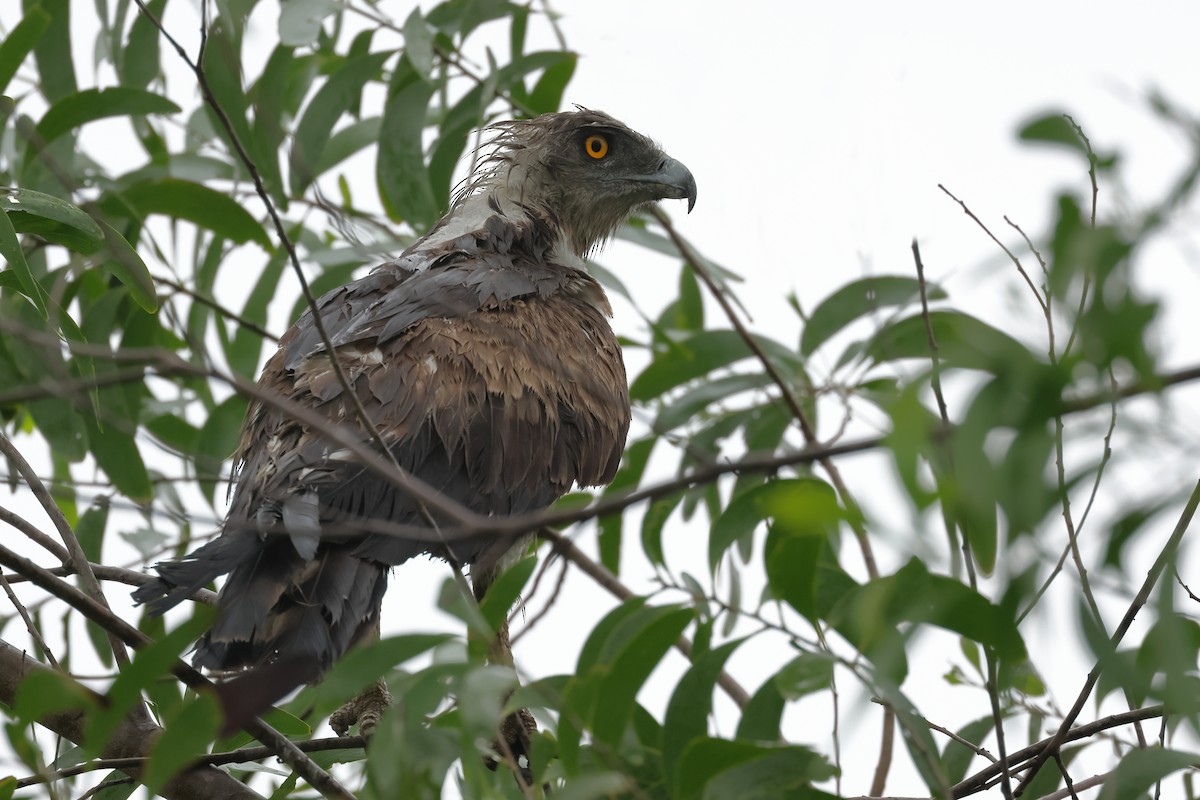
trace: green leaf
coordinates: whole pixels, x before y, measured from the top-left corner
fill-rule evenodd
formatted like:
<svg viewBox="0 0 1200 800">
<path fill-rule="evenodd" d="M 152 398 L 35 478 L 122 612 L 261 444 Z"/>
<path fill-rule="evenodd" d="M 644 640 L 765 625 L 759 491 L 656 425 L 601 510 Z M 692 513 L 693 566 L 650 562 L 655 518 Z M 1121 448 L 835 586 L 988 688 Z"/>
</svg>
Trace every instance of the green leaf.
<svg viewBox="0 0 1200 800">
<path fill-rule="evenodd" d="M 634 489 L 640 482 L 657 438 L 651 437 L 635 441 L 627 446 L 618 471 L 612 482 L 604 490 L 601 497 L 606 498 Z M 620 556 L 622 544 L 624 513 L 618 512 L 599 518 L 599 548 L 601 563 L 612 572 L 619 572 Z"/>
<path fill-rule="evenodd" d="M 1105 781 L 1099 800 L 1123 800 L 1140 797 L 1159 781 L 1177 771 L 1195 768 L 1200 761 L 1200 757 L 1193 753 L 1157 748 L 1133 749 L 1123 758 L 1112 776 Z M 1043 766 L 1043 770 L 1054 768 L 1051 766 Z"/>
<path fill-rule="evenodd" d="M 115 419 L 103 420 L 103 428 L 91 414 L 84 417 L 88 435 L 88 447 L 97 463 L 121 493 L 135 502 L 149 504 L 153 498 L 153 488 L 141 454 L 132 435 L 122 430 L 121 420 Z"/>
<path fill-rule="evenodd" d="M 77 91 L 76 76 L 73 61 L 73 50 L 71 41 L 70 0 L 23 0 L 25 14 L 38 7 L 51 17 L 50 26 L 34 46 L 34 50 L 42 91 L 48 102 L 52 103 Z"/>
<path fill-rule="evenodd" d="M 45 292 L 35 278 L 27 262 L 12 222 L 6 210 L 0 216 L 0 256 L 4 257 L 9 269 L 14 272 L 21 287 L 21 293 L 31 301 L 44 321 L 48 317 L 45 301 Z"/>
<path fill-rule="evenodd" d="M 104 243 L 104 234 L 95 220 L 81 209 L 55 196 L 28 189 L 9 187 L 0 189 L 0 207 L 7 211 L 17 233 L 32 233 L 48 240 L 86 254 L 94 253 Z"/>
<path fill-rule="evenodd" d="M 279 281 L 288 263 L 288 253 L 281 248 L 267 262 L 249 294 L 241 311 L 242 318 L 261 327 L 267 325 L 269 304 L 278 294 Z M 251 379 L 258 373 L 258 365 L 264 342 L 262 334 L 250 327 L 238 324 L 234 328 L 234 335 L 224 349 L 231 371 Z"/>
<path fill-rule="evenodd" d="M 263 227 L 242 205 L 227 195 L 200 184 L 180 179 L 167 177 L 138 183 L 121 190 L 117 196 L 110 195 L 101 200 L 101 207 L 109 214 L 115 216 L 127 216 L 126 203 L 143 217 L 155 214 L 186 220 L 238 243 L 253 241 L 270 250 L 271 241 Z"/>
<path fill-rule="evenodd" d="M 156 739 L 151 749 L 148 760 L 140 776 L 148 791 L 153 794 L 163 787 L 169 779 L 206 750 L 209 743 L 213 741 L 222 723 L 222 716 L 217 698 L 212 693 L 203 693 L 181 706 L 165 721 L 163 733 Z"/>
<path fill-rule="evenodd" d="M 80 518 L 75 527 L 75 534 L 88 561 L 93 562 L 101 562 L 103 539 L 108 518 L 109 504 L 106 498 L 98 498 Z"/>
<path fill-rule="evenodd" d="M 388 638 L 353 649 L 339 660 L 313 691 L 313 713 L 315 718 L 322 718 L 377 679 L 388 674 L 395 666 L 452 640 L 451 636 L 444 634 L 408 634 Z"/>
<path fill-rule="evenodd" d="M 943 768 L 949 783 L 956 784 L 964 778 L 971 763 L 977 755 L 975 751 L 953 740 L 948 740 L 941 756 Z M 985 738 L 994 729 L 994 718 L 990 715 L 975 720 L 956 731 L 957 735 L 963 739 L 981 746 Z"/>
<path fill-rule="evenodd" d="M 130 663 L 122 669 L 105 694 L 105 701 L 97 713 L 89 717 L 85 733 L 89 753 L 98 754 L 135 702 L 139 702 L 144 689 L 167 674 L 180 656 L 211 623 L 215 610 L 207 607 L 196 606 L 190 619 L 164 636 L 137 650 Z"/>
<path fill-rule="evenodd" d="M 1088 153 L 1083 141 L 1065 114 L 1058 112 L 1040 116 L 1023 124 L 1019 129 L 1018 138 L 1023 141 L 1060 145 L 1087 157 Z"/>
<path fill-rule="evenodd" d="M 229 397 L 212 410 L 197 435 L 195 445 L 196 469 L 206 493 L 211 498 L 215 496 L 216 480 L 220 475 L 222 466 L 236 448 L 248 403 L 245 397 L 236 394 Z"/>
<path fill-rule="evenodd" d="M 21 64 L 50 27 L 52 19 L 38 4 L 26 8 L 20 22 L 14 27 L 0 44 L 0 95 L 6 94 L 8 85 L 17 72 Z"/>
<path fill-rule="evenodd" d="M 507 618 L 533 573 L 538 563 L 536 555 L 521 560 L 507 569 L 489 585 L 486 593 L 480 604 L 480 610 L 494 631 L 499 631 L 501 625 Z"/>
<path fill-rule="evenodd" d="M 16 717 L 27 723 L 37 722 L 51 713 L 77 709 L 89 711 L 96 707 L 95 695 L 63 673 L 47 669 L 40 669 L 32 672 L 23 679 L 17 688 L 15 701 L 12 710 Z"/>
<path fill-rule="evenodd" d="M 832 686 L 834 660 L 825 653 L 804 653 L 794 659 L 777 672 L 773 679 L 783 698 L 789 701 L 798 700 L 804 696 L 828 689 Z"/>
<path fill-rule="evenodd" d="M 730 375 L 703 382 L 687 390 L 677 397 L 665 402 L 659 412 L 653 429 L 661 435 L 691 421 L 712 404 L 724 400 L 742 392 L 758 389 L 774 385 L 771 377 L 765 372 Z"/>
<path fill-rule="evenodd" d="M 100 226 L 105 238 L 108 253 L 110 258 L 104 263 L 112 273 L 126 288 L 131 298 L 146 312 L 153 313 L 158 310 L 158 301 L 155 284 L 146 265 L 137 252 L 123 236 L 106 222 L 101 220 Z"/>
<path fill-rule="evenodd" d="M 1029 362 L 1033 357 L 1027 348 L 1009 335 L 978 319 L 956 311 L 933 311 L 928 315 L 943 366 L 967 369 L 975 369 L 1002 374 L 1011 364 Z M 866 344 L 864 352 L 875 364 L 910 358 L 929 360 L 931 354 L 925 319 L 919 314 L 899 320 L 884 327 Z"/>
<path fill-rule="evenodd" d="M 692 741 L 706 736 L 708 717 L 712 709 L 713 692 L 718 678 L 727 660 L 744 640 L 739 639 L 727 643 L 698 658 L 676 687 L 668 704 L 663 725 L 662 748 L 663 772 L 673 796 L 677 795 L 681 777 L 678 773 L 678 768 L 683 752 Z"/>
<path fill-rule="evenodd" d="M 754 532 L 758 525 L 769 519 L 774 521 L 776 529 L 789 535 L 823 538 L 835 530 L 838 523 L 845 515 L 838 503 L 836 495 L 828 484 L 818 479 L 803 478 L 774 480 L 748 491 L 732 500 L 712 526 L 709 539 L 709 566 L 714 573 L 725 551 L 737 540 Z"/>
<path fill-rule="evenodd" d="M 222 15 L 216 19 L 210 28 L 202 66 L 208 86 L 237 138 L 248 147 L 254 141 L 247 121 L 247 99 L 242 85 L 243 67 L 240 49 L 241 45 L 241 33 L 237 29 L 239 22 L 236 15 Z M 221 138 L 230 153 L 235 151 L 224 124 L 206 103 L 197 110 L 191 121 L 191 127 L 197 131 L 202 125 L 208 128 L 206 139 L 214 135 Z"/>
<path fill-rule="evenodd" d="M 869 656 L 887 642 L 901 622 L 931 624 L 959 634 L 996 650 L 1001 658 L 1015 662 L 1026 660 L 1027 653 L 1010 610 L 994 605 L 976 591 L 953 579 L 929 573 L 921 561 L 915 558 L 893 575 L 873 580 L 851 592 L 836 611 L 837 630 Z"/>
<path fill-rule="evenodd" d="M 322 175 L 357 153 L 377 142 L 382 125 L 382 118 L 377 116 L 364 119 L 346 126 L 332 135 L 322 151 L 313 171 L 317 175 Z"/>
<path fill-rule="evenodd" d="M 326 18 L 337 11 L 342 6 L 335 0 L 284 0 L 280 12 L 278 31 L 281 44 L 288 46 L 308 46 L 315 42 Z"/>
<path fill-rule="evenodd" d="M 118 64 L 118 74 L 123 85 L 135 88 L 143 88 L 160 75 L 159 42 L 159 32 L 147 14 L 138 13 L 131 25 L 128 38 Z M 166 5 L 166 0 L 151 0 L 146 4 L 150 14 L 161 21 Z"/>
<path fill-rule="evenodd" d="M 173 102 L 162 96 L 145 90 L 123 86 L 104 89 L 88 89 L 65 97 L 49 108 L 35 127 L 42 143 L 47 144 L 78 127 L 90 122 L 110 117 L 157 114 L 173 115 L 181 113 L 182 109 Z M 33 157 L 34 150 L 30 149 L 27 159 Z"/>
<path fill-rule="evenodd" d="M 736 738 L 740 740 L 749 740 L 769 743 L 778 741 L 781 737 L 781 720 L 786 702 L 773 675 L 765 681 L 751 698 L 744 710 L 736 732 Z"/>
<path fill-rule="evenodd" d="M 419 8 L 414 8 L 404 23 L 403 29 L 405 48 L 405 57 L 426 83 L 431 81 L 434 62 L 434 45 L 432 32 L 422 16 Z"/>
<path fill-rule="evenodd" d="M 662 542 L 663 530 L 667 521 L 684 497 L 683 493 L 676 493 L 667 497 L 655 499 L 649 503 L 643 516 L 641 531 L 641 541 L 644 553 L 653 564 L 660 565 L 665 565 L 665 555 Z"/>
<path fill-rule="evenodd" d="M 394 220 L 406 220 L 420 231 L 428 228 L 438 217 L 441 210 L 434 196 L 424 157 L 422 141 L 428 107 L 435 87 L 418 79 L 412 68 L 404 62 L 404 67 L 396 69 L 388 92 L 380 134 L 376 176 L 380 194 L 389 215 Z"/>
<path fill-rule="evenodd" d="M 855 320 L 885 308 L 903 306 L 919 300 L 920 290 L 918 279 L 901 276 L 876 276 L 858 280 L 845 285 L 821 302 L 814 310 L 805 325 L 801 339 L 801 353 L 806 356 L 810 355 L 833 336 Z M 946 292 L 934 285 L 926 285 L 928 299 L 934 300 L 947 298 Z"/>
<path fill-rule="evenodd" d="M 367 82 L 378 78 L 383 65 L 392 54 L 388 52 L 363 55 L 350 59 L 321 86 L 307 106 L 296 128 L 290 156 L 290 183 L 293 194 L 302 194 L 321 173 L 319 168 L 333 128 L 341 116 L 358 103 Z"/>
<path fill-rule="evenodd" d="M 567 53 L 567 58 L 559 62 L 546 67 L 529 94 L 527 103 L 535 114 L 551 113 L 559 109 L 567 85 L 573 77 L 579 57 L 574 53 Z"/>
<path fill-rule="evenodd" d="M 631 717 L 636 695 L 647 678 L 693 619 L 695 614 L 691 609 L 674 607 L 655 607 L 648 610 L 636 620 L 637 630 L 615 631 L 614 639 L 624 644 L 611 660 L 600 685 L 600 696 L 604 700 L 596 707 L 593 730 L 596 740 L 615 746 L 620 740 Z"/>
<path fill-rule="evenodd" d="M 770 800 L 799 797 L 818 798 L 821 794 L 795 794 L 815 782 L 827 780 L 837 773 L 834 767 L 812 750 L 798 746 L 774 746 L 709 738 L 695 740 L 685 751 L 677 772 L 682 777 L 673 800 Z"/>
<path fill-rule="evenodd" d="M 630 389 L 631 399 L 640 402 L 649 401 L 688 381 L 704 376 L 717 369 L 729 366 L 754 354 L 736 330 L 709 330 L 695 333 L 672 343 L 666 351 L 656 356 L 654 361 L 633 381 Z M 796 354 L 774 340 L 756 336 L 754 338 L 769 358 L 773 358 L 776 365 L 788 369 L 798 365 Z"/>
</svg>

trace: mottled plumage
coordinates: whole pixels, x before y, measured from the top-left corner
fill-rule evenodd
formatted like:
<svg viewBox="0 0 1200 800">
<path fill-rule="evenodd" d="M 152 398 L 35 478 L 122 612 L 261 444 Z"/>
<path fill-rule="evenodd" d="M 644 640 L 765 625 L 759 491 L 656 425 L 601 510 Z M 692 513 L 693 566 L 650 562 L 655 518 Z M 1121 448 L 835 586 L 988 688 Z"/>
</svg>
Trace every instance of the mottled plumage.
<svg viewBox="0 0 1200 800">
<path fill-rule="evenodd" d="M 634 208 L 664 197 L 695 199 L 695 185 L 689 172 L 646 139 L 603 113 L 581 110 L 493 126 L 498 136 L 446 217 L 397 259 L 319 299 L 317 307 L 339 363 L 372 423 L 401 467 L 476 513 L 504 515 L 544 509 L 572 487 L 611 482 L 618 465 L 631 416 L 621 349 L 606 319 L 612 314 L 602 288 L 586 271 L 582 257 L 608 237 Z M 197 666 L 226 669 L 289 661 L 311 664 L 311 680 L 377 624 L 389 568 L 425 552 L 490 571 L 515 542 L 481 535 L 441 544 L 433 536 L 407 539 L 355 530 L 355 520 L 374 519 L 418 526 L 427 524 L 415 502 L 321 433 L 265 403 L 253 402 L 237 449 L 231 507 L 220 536 L 179 561 L 157 564 L 160 579 L 134 593 L 159 613 L 224 573 L 229 575 L 221 591 L 218 618 L 196 647 Z M 309 309 L 287 333 L 264 370 L 259 384 L 338 423 L 362 427 L 329 360 Z"/>
</svg>

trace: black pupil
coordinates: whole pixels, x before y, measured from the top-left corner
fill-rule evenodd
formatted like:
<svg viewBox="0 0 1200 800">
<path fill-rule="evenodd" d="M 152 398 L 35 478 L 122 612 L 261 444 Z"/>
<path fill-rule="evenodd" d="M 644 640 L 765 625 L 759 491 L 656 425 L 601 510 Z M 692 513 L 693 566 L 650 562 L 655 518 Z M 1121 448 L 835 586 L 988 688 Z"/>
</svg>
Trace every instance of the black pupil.
<svg viewBox="0 0 1200 800">
<path fill-rule="evenodd" d="M 598 137 L 594 137 L 588 140 L 589 151 L 598 154 L 602 148 L 602 141 Z"/>
</svg>

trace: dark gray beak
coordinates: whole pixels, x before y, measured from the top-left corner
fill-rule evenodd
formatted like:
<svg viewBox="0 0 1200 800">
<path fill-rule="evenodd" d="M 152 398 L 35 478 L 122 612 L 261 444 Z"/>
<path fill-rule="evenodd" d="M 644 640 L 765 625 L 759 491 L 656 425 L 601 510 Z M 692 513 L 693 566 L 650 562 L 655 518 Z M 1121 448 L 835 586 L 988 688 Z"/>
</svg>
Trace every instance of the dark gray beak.
<svg viewBox="0 0 1200 800">
<path fill-rule="evenodd" d="M 688 202 L 688 213 L 694 206 L 697 195 L 697 188 L 695 180 L 689 169 L 676 159 L 668 157 L 659 166 L 658 170 L 651 174 L 635 176 L 633 180 L 652 184 L 661 198 L 680 199 L 686 198 Z"/>
</svg>

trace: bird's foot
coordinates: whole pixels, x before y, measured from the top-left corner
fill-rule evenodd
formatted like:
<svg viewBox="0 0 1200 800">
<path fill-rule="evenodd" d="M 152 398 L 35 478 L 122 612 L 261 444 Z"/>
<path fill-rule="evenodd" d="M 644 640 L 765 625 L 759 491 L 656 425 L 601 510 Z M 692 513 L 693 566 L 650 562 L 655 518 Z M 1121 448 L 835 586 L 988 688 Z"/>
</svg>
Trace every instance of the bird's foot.
<svg viewBox="0 0 1200 800">
<path fill-rule="evenodd" d="M 534 779 L 529 755 L 532 737 L 538 730 L 536 720 L 528 709 L 520 709 L 505 718 L 500 724 L 500 736 L 493 744 L 493 749 L 499 754 L 500 759 L 489 757 L 484 760 L 489 769 L 496 770 L 499 761 L 513 765 L 519 772 L 520 779 L 524 786 L 531 786 Z"/>
<path fill-rule="evenodd" d="M 391 705 L 391 696 L 384 681 L 381 679 L 350 701 L 339 708 L 330 716 L 329 721 L 331 727 L 338 736 L 345 736 L 353 725 L 358 725 L 360 735 L 368 738 L 372 736 L 383 714 Z"/>
</svg>

